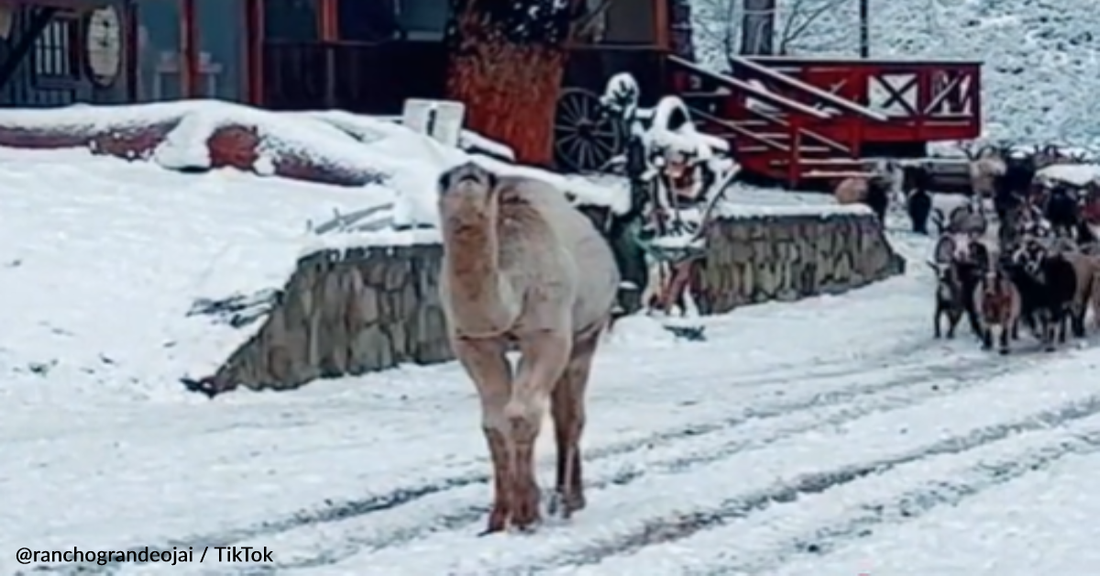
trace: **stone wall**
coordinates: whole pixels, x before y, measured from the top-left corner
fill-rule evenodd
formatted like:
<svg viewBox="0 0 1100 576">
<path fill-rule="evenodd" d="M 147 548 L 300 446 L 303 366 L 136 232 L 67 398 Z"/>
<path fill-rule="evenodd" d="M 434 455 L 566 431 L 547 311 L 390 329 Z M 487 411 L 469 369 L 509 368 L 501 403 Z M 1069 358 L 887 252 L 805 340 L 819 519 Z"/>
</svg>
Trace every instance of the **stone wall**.
<svg viewBox="0 0 1100 576">
<path fill-rule="evenodd" d="M 709 228 L 707 239 L 707 257 L 699 268 L 695 281 L 696 299 L 703 314 L 725 313 L 739 306 L 772 300 L 789 301 L 821 294 L 833 294 L 860 287 L 904 271 L 904 260 L 892 250 L 877 220 L 863 213 L 837 211 L 826 215 L 810 214 L 747 217 L 726 219 Z"/>
<path fill-rule="evenodd" d="M 390 368 L 402 363 L 431 363 L 451 360 L 437 288 L 441 253 L 440 246 L 421 245 L 324 251 L 303 258 L 258 333 L 231 355 L 216 373 L 202 380 L 202 390 L 220 392 L 242 385 L 254 389 L 291 389 L 320 378 L 354 375 Z M 770 300 L 788 300 L 851 289 L 904 271 L 904 261 L 892 251 L 876 221 L 868 214 L 839 212 L 830 214 L 733 218 L 716 221 L 709 232 L 707 256 L 696 279 L 697 297 L 705 313 L 723 313 L 741 305 Z"/>
</svg>

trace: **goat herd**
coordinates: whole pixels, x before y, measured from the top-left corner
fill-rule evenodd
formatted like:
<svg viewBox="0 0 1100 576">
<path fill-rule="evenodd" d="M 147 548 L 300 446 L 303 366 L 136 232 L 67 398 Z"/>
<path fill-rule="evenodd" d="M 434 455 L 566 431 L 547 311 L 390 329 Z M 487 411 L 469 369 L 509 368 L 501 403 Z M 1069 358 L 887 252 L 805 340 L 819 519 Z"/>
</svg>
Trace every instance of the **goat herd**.
<svg viewBox="0 0 1100 576">
<path fill-rule="evenodd" d="M 1076 339 L 1086 336 L 1086 315 L 1091 308 L 1094 322 L 1100 323 L 1100 245 L 1087 216 L 1100 193 L 1095 183 L 1081 185 L 1044 179 L 1050 165 L 1082 161 L 1061 155 L 1052 147 L 1021 154 L 1006 147 L 986 147 L 974 154 L 968 153 L 971 190 L 965 202 L 946 213 L 934 208 L 926 187 L 930 181 L 927 165 L 905 166 L 902 188 L 905 204 L 915 232 L 926 233 L 929 215 L 939 237 L 930 263 L 938 280 L 935 295 L 934 336 L 952 338 L 963 316 L 984 349 L 996 348 L 1007 355 L 1022 326 L 1049 352 L 1067 341 L 1067 329 Z M 870 206 L 883 218 L 887 207 L 883 205 Z"/>
</svg>

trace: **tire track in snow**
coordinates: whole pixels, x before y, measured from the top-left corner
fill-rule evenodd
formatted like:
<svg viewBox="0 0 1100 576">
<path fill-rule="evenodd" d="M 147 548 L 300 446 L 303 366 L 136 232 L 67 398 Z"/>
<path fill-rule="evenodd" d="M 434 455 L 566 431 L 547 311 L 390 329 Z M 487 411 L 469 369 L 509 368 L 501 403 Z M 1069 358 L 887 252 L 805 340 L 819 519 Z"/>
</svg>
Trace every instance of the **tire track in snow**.
<svg viewBox="0 0 1100 576">
<path fill-rule="evenodd" d="M 753 387 L 796 382 L 810 390 L 818 382 L 848 378 L 866 380 L 871 383 L 795 396 L 789 393 L 785 400 L 749 406 L 734 416 L 654 431 L 639 438 L 609 443 L 586 450 L 586 460 L 590 467 L 602 461 L 633 460 L 637 454 L 659 449 L 680 453 L 677 460 L 666 463 L 663 467 L 678 466 L 686 470 L 692 465 L 679 448 L 683 442 L 697 442 L 714 434 L 755 421 L 773 419 L 816 408 L 840 405 L 865 396 L 933 382 L 952 372 L 954 357 L 944 358 L 941 342 L 923 340 L 903 343 L 874 355 L 815 363 L 809 366 L 791 363 L 778 373 L 770 370 L 768 375 L 730 375 L 731 387 Z M 474 506 L 448 511 L 434 509 L 436 524 L 411 527 L 394 533 L 347 543 L 343 549 L 327 551 L 312 558 L 289 563 L 286 568 L 313 566 L 332 563 L 361 551 L 399 545 L 441 529 L 454 529 L 479 519 L 485 512 L 485 488 L 490 482 L 483 462 L 470 462 L 470 472 L 431 480 L 353 501 L 326 502 L 324 507 L 233 530 L 187 537 L 149 546 L 161 548 L 235 544 L 254 539 L 264 539 L 294 530 L 344 521 L 397 509 L 433 496 L 445 496 L 462 489 L 475 489 Z M 127 564 L 109 563 L 103 566 L 36 566 L 34 573 L 106 575 L 123 570 Z M 627 468 L 616 471 L 586 486 L 597 489 L 626 484 L 644 475 L 645 471 Z M 877 381 L 867 376 L 903 370 L 907 367 L 918 369 L 905 377 Z M 972 368 L 975 375 L 981 375 L 988 367 L 1002 364 L 997 357 L 979 360 Z M 928 396 L 933 397 L 941 392 L 932 389 Z M 142 545 L 122 549 L 142 550 Z M 939 364 L 928 364 L 930 356 Z M 243 569 L 242 573 L 251 573 L 254 569 Z M 672 385 L 677 382 L 669 378 L 667 384 Z"/>
<path fill-rule="evenodd" d="M 780 404 L 755 408 L 751 417 L 729 424 L 721 429 L 727 434 L 707 433 L 661 445 L 642 453 L 626 453 L 613 460 L 598 460 L 589 468 L 590 480 L 585 485 L 590 502 L 599 500 L 603 493 L 615 490 L 647 476 L 670 474 L 690 474 L 693 470 L 750 450 L 763 450 L 772 444 L 814 431 L 839 426 L 874 413 L 905 408 L 955 392 L 977 387 L 1034 359 L 1029 357 L 1001 358 L 995 356 L 982 358 L 964 367 L 954 367 L 955 358 L 940 359 L 940 365 L 923 365 L 924 358 L 914 359 L 909 371 L 898 365 L 884 366 L 863 377 L 875 383 L 819 394 L 816 401 L 798 402 L 797 407 Z M 370 517 L 371 525 L 346 531 L 335 544 L 331 534 L 318 535 L 327 544 L 321 551 L 277 563 L 279 569 L 306 568 L 335 563 L 353 555 L 390 549 L 446 531 L 475 534 L 487 511 L 487 490 L 484 484 L 470 489 L 430 498 L 410 508 L 403 507 Z"/>
<path fill-rule="evenodd" d="M 893 496 L 876 498 L 859 505 L 858 509 L 847 514 L 839 514 L 832 520 L 781 541 L 773 546 L 769 554 L 743 560 L 729 559 L 716 568 L 706 572 L 707 576 L 732 576 L 750 573 L 768 573 L 788 562 L 802 557 L 827 554 L 852 541 L 870 536 L 875 528 L 888 524 L 900 524 L 913 521 L 934 510 L 959 504 L 990 489 L 1007 484 L 1032 472 L 1041 470 L 1068 456 L 1100 453 L 1100 422 L 1092 422 L 1089 427 L 1060 434 L 1045 434 L 1041 444 L 1005 453 L 924 481 Z"/>
<path fill-rule="evenodd" d="M 627 555 L 651 546 L 672 544 L 708 530 L 714 530 L 777 506 L 797 503 L 808 497 L 845 486 L 873 476 L 886 476 L 938 456 L 963 454 L 1019 435 L 1065 426 L 1100 414 L 1100 394 L 1004 423 L 974 429 L 966 434 L 954 436 L 887 457 L 806 474 L 769 488 L 745 493 L 726 499 L 713 508 L 651 519 L 628 533 L 577 546 L 570 550 L 537 558 L 529 557 L 522 563 L 537 573 L 552 570 L 596 565 L 612 557 Z M 874 506 L 863 514 L 831 522 L 817 529 L 815 537 L 804 536 L 791 539 L 784 550 L 752 564 L 737 566 L 723 564 L 714 574 L 742 574 L 773 568 L 798 551 L 827 550 L 845 540 L 858 537 L 863 529 L 886 520 L 885 509 L 901 509 L 906 503 L 917 503 L 908 510 L 914 516 L 940 505 L 957 502 L 992 486 L 1012 480 L 1039 466 L 1075 451 L 1100 449 L 1100 426 L 1068 441 L 1061 439 L 1044 450 L 1012 454 L 1003 462 L 974 466 L 969 472 L 979 480 L 968 482 L 964 479 L 945 479 L 878 504 L 883 510 L 875 512 Z M 515 573 L 516 565 L 489 571 L 477 571 L 501 576 Z M 1009 465 L 1018 458 L 1023 465 Z"/>
</svg>

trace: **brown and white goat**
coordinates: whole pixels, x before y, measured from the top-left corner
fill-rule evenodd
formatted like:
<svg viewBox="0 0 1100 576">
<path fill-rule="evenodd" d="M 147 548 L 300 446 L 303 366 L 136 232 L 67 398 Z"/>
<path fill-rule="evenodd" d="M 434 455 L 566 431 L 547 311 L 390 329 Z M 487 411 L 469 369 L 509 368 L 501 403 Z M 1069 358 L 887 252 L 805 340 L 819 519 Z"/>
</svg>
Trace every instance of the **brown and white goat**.
<svg viewBox="0 0 1100 576">
<path fill-rule="evenodd" d="M 999 353 L 1004 354 L 1010 353 L 1010 340 L 1018 337 L 1018 327 L 1022 310 L 1022 299 L 1015 285 L 1005 273 L 997 267 L 987 271 L 979 283 L 975 295 L 975 305 L 978 311 L 981 330 L 982 348 L 988 350 L 993 348 L 994 338 L 998 343 Z"/>
<path fill-rule="evenodd" d="M 1008 152 L 1004 149 L 992 146 L 984 146 L 975 153 L 969 147 L 962 147 L 968 158 L 968 171 L 972 194 L 980 198 L 993 198 L 996 191 L 997 180 L 1005 175 L 1007 170 L 1006 156 Z"/>
<path fill-rule="evenodd" d="M 1098 304 L 1096 301 L 1097 281 L 1100 277 L 1100 256 L 1073 250 L 1066 250 L 1061 253 L 1062 257 L 1072 265 L 1076 274 L 1076 292 L 1070 308 L 1070 327 L 1073 335 L 1078 338 L 1085 337 L 1085 316 L 1091 305 L 1095 318 Z M 1100 321 L 1100 317 L 1093 320 Z"/>
</svg>

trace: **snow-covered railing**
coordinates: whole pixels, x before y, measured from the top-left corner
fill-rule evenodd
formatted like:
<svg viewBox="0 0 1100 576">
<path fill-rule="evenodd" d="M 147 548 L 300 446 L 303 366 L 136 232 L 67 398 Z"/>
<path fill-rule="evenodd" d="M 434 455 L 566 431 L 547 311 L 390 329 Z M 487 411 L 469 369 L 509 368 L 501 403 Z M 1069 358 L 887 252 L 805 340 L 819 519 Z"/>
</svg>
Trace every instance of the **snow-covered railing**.
<svg viewBox="0 0 1100 576">
<path fill-rule="evenodd" d="M 863 117 L 867 119 L 882 122 L 889 122 L 888 117 L 871 109 L 826 91 L 783 73 L 773 70 L 768 67 L 743 57 L 731 57 L 730 62 L 735 65 L 743 67 L 751 71 L 788 87 L 811 95 L 837 108 Z"/>
<path fill-rule="evenodd" d="M 790 111 L 794 111 L 821 120 L 829 120 L 833 115 L 828 112 L 814 108 L 770 91 L 756 86 L 748 82 L 729 76 L 713 72 L 688 60 L 674 56 L 669 56 L 669 61 L 699 75 L 741 91 L 758 99 L 763 100 Z"/>
</svg>

